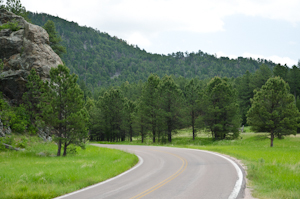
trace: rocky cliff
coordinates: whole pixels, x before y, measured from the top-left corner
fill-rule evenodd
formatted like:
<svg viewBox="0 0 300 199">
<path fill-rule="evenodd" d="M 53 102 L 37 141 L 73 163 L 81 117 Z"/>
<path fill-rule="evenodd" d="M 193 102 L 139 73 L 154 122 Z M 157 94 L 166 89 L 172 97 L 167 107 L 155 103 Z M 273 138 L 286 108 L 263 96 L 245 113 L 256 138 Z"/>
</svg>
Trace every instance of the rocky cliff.
<svg viewBox="0 0 300 199">
<path fill-rule="evenodd" d="M 63 64 L 60 58 L 52 49 L 49 45 L 49 36 L 44 29 L 36 25 L 29 23 L 23 18 L 3 9 L 0 9 L 0 26 L 9 22 L 16 21 L 20 28 L 20 30 L 14 31 L 7 29 L 0 30 L 0 59 L 2 59 L 4 63 L 4 67 L 0 75 L 0 90 L 6 97 L 10 99 L 12 103 L 20 103 L 24 92 L 26 91 L 26 87 L 27 77 L 31 69 L 34 67 L 42 79 L 48 79 L 50 70 L 52 67 L 56 67 L 60 64 Z"/>
</svg>

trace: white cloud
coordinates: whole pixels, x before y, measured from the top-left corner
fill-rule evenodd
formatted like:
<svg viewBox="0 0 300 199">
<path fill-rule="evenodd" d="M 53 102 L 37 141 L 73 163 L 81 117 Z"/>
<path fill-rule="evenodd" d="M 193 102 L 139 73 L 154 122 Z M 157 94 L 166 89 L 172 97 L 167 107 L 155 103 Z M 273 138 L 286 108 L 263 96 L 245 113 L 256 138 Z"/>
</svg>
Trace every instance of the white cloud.
<svg viewBox="0 0 300 199">
<path fill-rule="evenodd" d="M 127 40 L 130 44 L 136 44 L 141 47 L 146 47 L 150 46 L 154 48 L 154 42 L 159 40 L 159 37 L 166 33 L 172 37 L 173 31 L 184 33 L 206 33 L 208 34 L 225 31 L 224 21 L 226 17 L 231 16 L 242 16 L 241 15 L 272 19 L 290 23 L 296 26 L 300 25 L 300 0 L 184 0 L 102 0 L 88 0 L 84 1 L 74 0 L 53 0 L 49 1 L 35 0 L 22 0 L 22 3 L 28 10 L 48 13 L 66 19 L 70 21 L 74 21 L 82 25 L 90 26 L 103 32 L 107 32 L 111 35 Z M 296 62 L 288 57 L 279 57 L 265 57 L 277 60 L 281 63 L 287 62 L 290 66 Z M 204 48 L 204 44 L 199 43 L 199 49 Z M 173 52 L 176 49 L 169 49 L 166 51 Z M 297 39 L 290 38 L 295 42 L 299 43 Z M 174 38 L 174 42 L 178 42 L 179 38 Z M 263 34 L 258 29 L 257 34 Z M 293 42 L 289 46 L 296 46 Z M 165 43 L 161 38 L 161 44 Z M 249 36 L 245 34 L 245 39 Z M 189 40 L 188 35 L 185 39 Z"/>
<path fill-rule="evenodd" d="M 300 6 L 300 1 L 298 0 L 238 0 L 239 4 L 237 8 L 239 13 L 252 16 L 257 16 L 262 17 L 279 20 L 284 20 L 293 23 L 294 25 L 300 21 L 300 14 L 299 10 Z"/>
<path fill-rule="evenodd" d="M 124 32 L 129 29 L 132 31 L 158 32 L 163 31 L 172 31 L 177 30 L 181 31 L 204 32 L 215 32 L 224 30 L 224 17 L 238 14 L 242 14 L 250 16 L 256 16 L 265 17 L 273 19 L 284 20 L 295 23 L 300 21 L 300 11 L 299 13 L 300 4 L 300 0 L 207 0 L 174 0 L 103 0 L 99 1 L 95 0 L 87 0 L 83 2 L 76 0 L 54 0 L 50 1 L 32 0 L 23 0 L 22 2 L 29 10 L 34 11 L 45 12 L 65 18 L 76 21 L 85 26 L 87 22 L 94 27 L 107 27 L 114 31 L 121 27 Z"/>
<path fill-rule="evenodd" d="M 290 67 L 294 66 L 292 65 L 297 65 L 297 61 L 292 59 L 288 57 L 282 57 L 275 55 L 270 56 L 266 56 L 250 53 L 246 52 L 241 55 L 237 56 L 238 55 L 228 55 L 221 51 L 216 53 L 218 57 L 224 56 L 222 57 L 228 57 L 232 59 L 235 59 L 240 56 L 243 57 L 248 58 L 259 59 L 257 58 L 263 59 L 270 60 L 275 63 L 280 63 L 281 65 L 285 65 L 285 64 Z"/>
<path fill-rule="evenodd" d="M 135 44 L 141 45 L 138 47 L 146 48 L 144 47 L 149 47 L 151 44 L 151 42 L 145 37 L 138 32 L 134 32 L 136 33 L 131 34 L 128 38 L 127 40 L 129 44 L 130 44 L 137 45 Z"/>
</svg>

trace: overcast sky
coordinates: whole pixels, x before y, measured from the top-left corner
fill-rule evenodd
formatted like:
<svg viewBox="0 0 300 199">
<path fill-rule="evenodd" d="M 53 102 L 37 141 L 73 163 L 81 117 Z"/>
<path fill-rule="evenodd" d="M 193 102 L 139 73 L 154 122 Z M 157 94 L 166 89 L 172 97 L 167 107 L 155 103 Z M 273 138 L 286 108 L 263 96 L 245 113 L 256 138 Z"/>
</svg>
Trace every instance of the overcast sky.
<svg viewBox="0 0 300 199">
<path fill-rule="evenodd" d="M 122 39 L 128 41 L 128 43 L 138 45 L 140 48 L 152 53 L 165 54 L 181 51 L 184 52 L 197 52 L 198 50 L 219 56 L 228 56 L 235 59 L 238 56 L 269 59 L 276 63 L 286 64 L 289 66 L 296 65 L 300 56 L 300 0 L 178 0 L 67 0 L 20 0 L 26 9 L 33 12 L 42 12 L 63 18 L 67 20 L 76 22 L 82 26 L 86 25 Z"/>
</svg>

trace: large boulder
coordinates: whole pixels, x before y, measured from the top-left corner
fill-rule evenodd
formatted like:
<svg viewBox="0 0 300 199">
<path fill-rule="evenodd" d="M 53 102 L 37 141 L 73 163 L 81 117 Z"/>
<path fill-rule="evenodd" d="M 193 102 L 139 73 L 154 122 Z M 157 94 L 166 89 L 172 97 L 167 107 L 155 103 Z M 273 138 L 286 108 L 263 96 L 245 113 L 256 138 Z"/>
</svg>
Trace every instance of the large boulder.
<svg viewBox="0 0 300 199">
<path fill-rule="evenodd" d="M 22 95 L 26 90 L 27 77 L 31 69 L 35 68 L 38 73 L 43 80 L 47 80 L 51 77 L 49 73 L 51 68 L 63 63 L 59 56 L 55 53 L 49 45 L 49 36 L 44 29 L 36 25 L 29 23 L 23 18 L 3 9 L 0 9 L 0 25 L 14 21 L 18 22 L 20 29 L 21 30 L 15 31 L 8 29 L 0 30 L 0 59 L 2 59 L 4 63 L 4 67 L 0 75 L 0 91 L 14 103 L 20 103 L 22 99 Z"/>
</svg>

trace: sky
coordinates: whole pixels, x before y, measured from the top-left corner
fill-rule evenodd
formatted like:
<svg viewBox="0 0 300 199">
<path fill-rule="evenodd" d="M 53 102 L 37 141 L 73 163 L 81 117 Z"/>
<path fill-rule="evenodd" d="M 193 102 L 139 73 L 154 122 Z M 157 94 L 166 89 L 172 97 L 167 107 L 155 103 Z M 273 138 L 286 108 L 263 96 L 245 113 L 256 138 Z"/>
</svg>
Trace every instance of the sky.
<svg viewBox="0 0 300 199">
<path fill-rule="evenodd" d="M 26 9 L 33 12 L 46 13 L 71 21 L 77 22 L 80 26 L 87 26 L 120 38 L 151 53 L 164 54 L 175 52 L 196 52 L 201 51 L 218 56 L 226 56 L 231 58 L 242 57 L 262 58 L 290 66 L 297 65 L 300 55 L 300 0 L 178 0 L 63 0 L 20 0 Z"/>
</svg>

